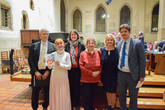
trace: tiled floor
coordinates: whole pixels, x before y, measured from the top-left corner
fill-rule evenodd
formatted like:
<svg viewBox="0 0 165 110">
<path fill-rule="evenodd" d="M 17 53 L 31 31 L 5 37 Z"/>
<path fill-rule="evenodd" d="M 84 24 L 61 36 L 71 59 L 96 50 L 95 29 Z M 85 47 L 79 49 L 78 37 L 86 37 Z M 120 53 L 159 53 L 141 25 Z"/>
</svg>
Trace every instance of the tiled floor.
<svg viewBox="0 0 165 110">
<path fill-rule="evenodd" d="M 30 83 L 28 82 L 22 82 L 10 81 L 10 74 L 4 73 L 6 74 L 0 74 L 0 110 L 32 110 L 31 105 L 31 88 L 29 86 Z M 105 110 L 105 109 L 107 106 L 106 98 L 105 93 L 101 87 L 98 87 L 95 97 L 94 102 L 94 107 L 98 109 L 96 110 Z M 42 100 L 39 101 L 39 106 L 38 110 L 42 110 Z M 82 106 L 81 109 L 82 110 L 83 110 Z M 118 110 L 120 109 L 115 109 Z"/>
<path fill-rule="evenodd" d="M 0 110 L 32 110 L 31 105 L 31 88 L 29 88 L 29 84 L 31 83 L 25 82 L 16 82 L 10 81 L 10 75 L 8 74 L 0 74 Z M 42 110 L 42 104 L 41 106 L 42 101 L 39 101 L 40 105 L 39 104 L 39 109 L 37 110 Z"/>
<path fill-rule="evenodd" d="M 32 110 L 31 105 L 31 88 L 29 86 L 30 83 L 28 82 L 24 82 L 10 81 L 10 74 L 4 73 L 6 74 L 0 74 L 0 110 Z M 99 93 L 103 91 L 98 91 L 98 93 L 96 95 L 96 99 L 94 101 L 94 106 L 100 110 L 104 110 L 102 109 L 106 107 L 106 99 L 102 97 L 105 94 Z M 39 106 L 38 110 L 42 110 L 42 100 L 39 101 Z M 81 109 L 82 110 L 83 110 L 82 106 Z M 99 101 L 99 105 L 98 103 Z"/>
</svg>

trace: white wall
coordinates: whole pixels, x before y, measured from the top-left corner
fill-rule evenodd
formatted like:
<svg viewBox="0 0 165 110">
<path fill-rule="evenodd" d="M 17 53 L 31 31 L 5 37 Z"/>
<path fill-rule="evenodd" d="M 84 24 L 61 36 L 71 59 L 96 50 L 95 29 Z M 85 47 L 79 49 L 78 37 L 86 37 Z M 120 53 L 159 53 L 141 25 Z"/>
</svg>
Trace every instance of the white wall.
<svg viewBox="0 0 165 110">
<path fill-rule="evenodd" d="M 28 24 L 29 29 L 37 29 L 46 28 L 51 32 L 55 32 L 60 31 L 54 27 L 56 27 L 55 23 L 56 24 L 58 21 L 54 18 L 56 17 L 56 13 L 54 12 L 55 6 L 54 8 L 55 4 L 54 0 L 34 0 L 34 10 L 31 10 L 30 7 L 30 0 L 6 0 L 11 7 L 12 28 L 11 30 L 0 30 L 0 51 L 6 50 L 10 50 L 12 48 L 17 49 L 21 48 L 21 40 L 20 31 L 22 28 L 22 12 L 25 11 L 26 11 L 28 18 L 29 23 Z M 6 1 L 4 0 L 0 0 L 0 2 Z M 58 10 L 57 10 L 57 11 L 61 12 Z M 56 20 L 56 22 L 54 21 Z M 0 58 L 1 60 L 1 56 Z"/>
<path fill-rule="evenodd" d="M 29 25 L 29 29 L 37 29 L 46 28 L 51 31 L 49 32 L 54 32 L 58 31 L 55 27 L 55 16 L 56 16 L 54 12 L 54 5 L 55 5 L 53 0 L 34 0 L 34 10 L 32 10 L 30 9 L 29 0 L 8 0 L 9 3 L 11 7 L 12 25 L 12 30 L 0 30 L 0 48 L 1 50 L 13 48 L 20 48 L 21 42 L 20 31 L 22 28 L 22 11 L 26 11 L 28 16 Z"/>
</svg>

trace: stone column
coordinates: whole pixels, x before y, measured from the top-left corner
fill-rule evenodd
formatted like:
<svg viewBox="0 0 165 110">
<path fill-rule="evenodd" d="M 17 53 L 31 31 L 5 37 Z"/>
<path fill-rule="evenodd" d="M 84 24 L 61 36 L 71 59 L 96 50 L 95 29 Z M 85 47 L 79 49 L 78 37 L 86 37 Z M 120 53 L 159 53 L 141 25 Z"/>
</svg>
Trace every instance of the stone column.
<svg viewBox="0 0 165 110">
<path fill-rule="evenodd" d="M 61 0 L 54 0 L 54 17 L 55 21 L 54 19 L 55 23 L 55 32 L 61 32 L 60 24 L 61 26 L 60 21 L 60 6 Z"/>
<path fill-rule="evenodd" d="M 162 40 L 165 40 L 165 0 L 160 0 L 159 5 L 159 15 L 158 28 L 158 32 L 157 39 L 160 43 Z"/>
<path fill-rule="evenodd" d="M 139 0 L 139 31 L 141 31 L 145 34 L 145 15 L 146 9 L 145 11 L 146 4 L 146 0 Z M 138 36 L 138 35 L 137 34 L 137 36 Z M 144 35 L 144 36 L 145 36 L 146 35 Z"/>
</svg>

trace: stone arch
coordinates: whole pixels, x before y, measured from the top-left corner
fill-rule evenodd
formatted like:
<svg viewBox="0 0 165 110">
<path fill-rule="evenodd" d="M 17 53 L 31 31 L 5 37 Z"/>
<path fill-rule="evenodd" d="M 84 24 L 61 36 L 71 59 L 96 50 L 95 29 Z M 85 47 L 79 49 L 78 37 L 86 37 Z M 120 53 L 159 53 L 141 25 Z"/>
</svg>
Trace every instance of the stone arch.
<svg viewBox="0 0 165 110">
<path fill-rule="evenodd" d="M 29 20 L 27 12 L 24 10 L 22 12 L 22 29 L 28 29 L 29 27 Z"/>
<path fill-rule="evenodd" d="M 81 31 L 80 29 L 79 32 L 82 32 L 82 25 L 83 21 L 82 20 L 83 20 L 82 13 L 81 9 L 79 7 L 75 7 L 77 8 L 74 8 L 71 15 L 72 15 L 71 19 L 72 17 L 72 23 L 71 21 L 72 25 L 72 28 L 74 28 L 74 15 L 75 11 L 79 11 L 81 15 Z"/>
<path fill-rule="evenodd" d="M 95 24 L 94 22 L 95 26 L 94 24 L 94 30 L 95 32 L 99 32 L 97 28 L 97 20 L 96 15 L 97 17 L 97 11 L 100 7 L 104 9 L 105 13 L 105 17 L 104 26 L 104 31 L 99 31 L 102 32 L 106 33 L 107 26 L 106 28 L 107 24 L 106 26 L 107 23 L 105 22 L 107 21 L 106 18 L 107 12 L 106 7 L 102 4 L 100 4 L 96 6 L 98 7 L 95 8 L 94 18 Z"/>
<path fill-rule="evenodd" d="M 159 8 L 159 3 L 160 2 L 157 2 L 153 5 L 151 15 L 152 16 L 151 21 L 151 32 L 157 32 L 158 30 L 158 22 L 159 18 L 158 20 L 159 14 L 159 9 L 158 10 L 157 16 L 155 13 L 156 10 L 157 12 L 156 8 L 158 8 Z M 155 14 L 155 15 L 154 16 L 154 14 Z"/>
<path fill-rule="evenodd" d="M 119 15 L 120 17 L 119 18 L 121 18 L 121 14 L 120 14 L 122 9 L 123 9 L 124 6 L 127 6 L 129 8 L 130 12 L 130 28 L 132 24 L 133 12 L 133 8 L 132 7 L 129 3 L 125 2 L 127 3 L 123 3 L 121 7 L 120 6 Z M 120 19 L 119 20 L 119 27 L 120 25 Z"/>
</svg>

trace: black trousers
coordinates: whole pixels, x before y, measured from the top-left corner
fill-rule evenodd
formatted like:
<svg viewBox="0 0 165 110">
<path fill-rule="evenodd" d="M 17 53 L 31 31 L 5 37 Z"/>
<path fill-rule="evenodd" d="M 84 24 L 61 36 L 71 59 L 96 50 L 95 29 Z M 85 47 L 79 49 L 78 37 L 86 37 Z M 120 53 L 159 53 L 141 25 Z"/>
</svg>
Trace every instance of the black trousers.
<svg viewBox="0 0 165 110">
<path fill-rule="evenodd" d="M 98 83 L 83 83 L 83 92 L 82 96 L 83 102 L 84 110 L 95 110 L 93 106 L 93 101 L 95 93 Z"/>
<path fill-rule="evenodd" d="M 41 87 L 39 86 L 35 86 L 37 87 L 32 87 L 32 106 L 33 110 L 37 110 L 38 106 L 39 97 L 39 93 L 42 87 L 44 91 L 43 90 L 44 94 L 44 103 L 42 104 L 43 108 L 47 108 L 49 104 L 49 86 L 45 86 Z"/>
<path fill-rule="evenodd" d="M 79 68 L 70 68 L 72 69 L 68 71 L 68 75 L 69 79 L 70 89 L 71 103 L 72 107 L 76 107 L 80 106 L 80 82 L 81 72 Z"/>
</svg>

